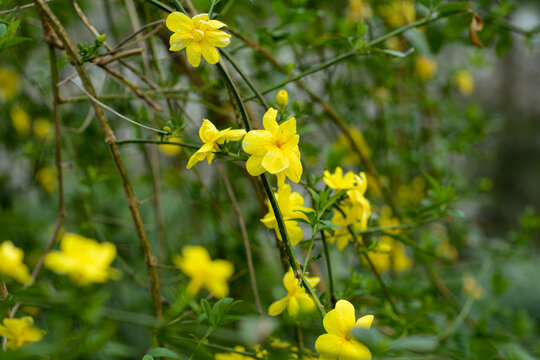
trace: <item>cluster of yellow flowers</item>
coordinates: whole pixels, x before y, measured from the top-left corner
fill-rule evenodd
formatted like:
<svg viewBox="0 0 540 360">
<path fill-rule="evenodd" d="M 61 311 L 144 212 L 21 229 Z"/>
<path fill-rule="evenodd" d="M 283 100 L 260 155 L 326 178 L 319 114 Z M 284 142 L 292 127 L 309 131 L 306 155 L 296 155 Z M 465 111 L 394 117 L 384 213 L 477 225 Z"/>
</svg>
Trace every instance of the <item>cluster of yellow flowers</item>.
<svg viewBox="0 0 540 360">
<path fill-rule="evenodd" d="M 342 251 L 353 238 L 349 231 L 349 227 L 354 231 L 367 229 L 367 222 L 371 214 L 371 206 L 369 202 L 365 197 L 365 193 L 367 188 L 367 176 L 362 171 L 359 175 L 349 172 L 343 177 L 343 170 L 338 166 L 333 174 L 326 170 L 323 175 L 323 181 L 331 188 L 337 191 L 346 191 L 347 197 L 342 203 L 342 207 L 334 211 L 332 223 L 342 228 L 335 231 L 333 235 L 329 234 L 328 240 L 332 243 L 337 242 L 337 248 Z"/>
<path fill-rule="evenodd" d="M 41 117 L 36 118 L 32 123 L 30 115 L 20 106 L 15 106 L 10 109 L 10 114 L 12 125 L 15 130 L 19 135 L 24 136 L 29 135 L 31 128 L 33 132 L 37 139 L 44 140 L 46 136 L 50 133 L 53 127 L 51 123 L 48 120 Z"/>
<path fill-rule="evenodd" d="M 280 315 L 286 308 L 289 315 L 293 318 L 300 314 L 312 313 L 316 305 L 311 297 L 306 292 L 305 288 L 299 285 L 299 282 L 294 273 L 291 267 L 289 270 L 283 277 L 283 284 L 287 292 L 287 296 L 271 304 L 268 310 L 269 315 L 274 316 Z M 312 287 L 316 287 L 320 280 L 318 277 L 306 277 L 306 279 Z"/>
</svg>

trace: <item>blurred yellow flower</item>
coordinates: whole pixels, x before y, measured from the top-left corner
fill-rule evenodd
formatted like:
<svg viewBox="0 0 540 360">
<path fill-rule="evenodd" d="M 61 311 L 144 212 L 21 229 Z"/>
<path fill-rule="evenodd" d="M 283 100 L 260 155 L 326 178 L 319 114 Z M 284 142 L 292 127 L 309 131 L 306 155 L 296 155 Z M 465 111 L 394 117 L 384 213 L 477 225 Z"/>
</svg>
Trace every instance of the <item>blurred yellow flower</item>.
<svg viewBox="0 0 540 360">
<path fill-rule="evenodd" d="M 38 170 L 36 174 L 36 180 L 39 184 L 47 193 L 51 193 L 55 190 L 57 186 L 57 182 L 56 167 L 54 166 L 47 166 Z"/>
<path fill-rule="evenodd" d="M 342 168 L 338 166 L 335 170 L 334 174 L 332 174 L 327 170 L 324 171 L 323 176 L 323 181 L 331 188 L 338 191 L 343 190 L 347 190 L 352 189 L 361 183 L 365 183 L 366 181 L 365 175 L 363 172 L 359 176 L 350 171 L 344 176 Z"/>
<path fill-rule="evenodd" d="M 455 84 L 463 95 L 469 95 L 473 93 L 474 89 L 474 79 L 469 71 L 463 70 L 454 74 L 453 79 Z"/>
<path fill-rule="evenodd" d="M 291 267 L 289 270 L 283 277 L 283 284 L 287 292 L 287 296 L 279 300 L 274 302 L 269 306 L 268 311 L 269 315 L 274 316 L 278 316 L 286 309 L 288 310 L 288 314 L 292 317 L 296 317 L 300 313 L 305 314 L 311 312 L 315 309 L 316 305 L 310 295 L 306 293 L 305 287 L 299 285 L 299 281 L 295 276 Z M 313 288 L 320 282 L 320 278 L 316 277 L 306 277 L 306 279 Z"/>
<path fill-rule="evenodd" d="M 214 360 L 251 360 L 254 358 L 252 357 L 241 354 L 242 352 L 246 352 L 246 350 L 243 346 L 239 346 L 239 345 L 234 347 L 234 351 L 235 350 L 241 353 L 237 353 L 233 352 L 225 353 L 221 353 L 215 354 Z"/>
<path fill-rule="evenodd" d="M 424 56 L 420 55 L 415 58 L 415 72 L 418 77 L 419 78 L 424 81 L 430 80 L 434 75 L 437 69 L 437 61 L 433 59 L 428 58 Z"/>
<path fill-rule="evenodd" d="M 302 174 L 303 169 L 300 159 L 300 152 L 298 147 L 299 137 L 296 133 L 296 119 L 292 117 L 280 125 L 276 122 L 277 110 L 270 108 L 265 114 L 263 118 L 263 123 L 265 130 L 253 130 L 248 132 L 244 138 L 242 146 L 245 152 L 252 155 L 248 160 L 246 166 L 248 171 L 252 176 L 256 176 L 260 175 L 266 171 L 277 176 L 278 180 L 278 186 L 283 186 L 286 176 L 293 182 L 298 183 Z"/>
<path fill-rule="evenodd" d="M 87 238 L 77 234 L 71 233 L 66 233 L 62 238 L 60 244 L 60 251 L 51 251 L 45 258 L 44 265 L 51 270 L 60 274 L 67 274 L 77 285 L 84 286 L 94 283 L 103 283 L 111 279 L 117 279 L 120 275 L 119 270 L 109 267 L 116 255 L 116 248 L 114 244 L 108 242 L 100 243 L 93 239 Z"/>
<path fill-rule="evenodd" d="M 229 290 L 227 282 L 234 272 L 234 267 L 231 262 L 224 260 L 211 260 L 210 256 L 205 248 L 201 246 L 185 246 L 182 251 L 182 256 L 175 254 L 172 259 L 173 263 L 186 275 L 191 278 L 186 290 L 190 295 L 195 296 L 203 287 L 218 298 L 222 298 L 228 295 Z"/>
<path fill-rule="evenodd" d="M 159 150 L 164 154 L 172 157 L 178 155 L 181 151 L 182 150 L 181 146 L 175 145 L 165 144 L 161 144 L 159 145 L 158 146 Z M 173 136 L 168 138 L 167 137 L 166 141 L 171 142 L 180 142 L 182 141 L 181 137 Z"/>
<path fill-rule="evenodd" d="M 25 110 L 17 106 L 12 108 L 10 113 L 13 127 L 19 135 L 27 135 L 30 131 L 30 117 Z"/>
<path fill-rule="evenodd" d="M 24 317 L 22 318 L 12 318 L 14 319 L 4 318 L 0 327 L 0 336 L 7 338 L 6 347 L 8 349 L 14 350 L 28 343 L 36 342 L 42 339 L 46 332 L 42 330 L 38 329 L 33 326 L 33 319 L 30 317 Z"/>
<path fill-rule="evenodd" d="M 463 276 L 463 292 L 465 296 L 473 298 L 475 300 L 479 300 L 483 298 L 484 296 L 484 289 L 479 285 L 478 284 L 473 276 L 469 274 L 467 274 Z"/>
<path fill-rule="evenodd" d="M 279 91 L 276 96 L 276 102 L 278 105 L 282 110 L 287 106 L 288 102 L 288 94 L 286 90 L 283 89 Z"/>
<path fill-rule="evenodd" d="M 43 118 L 38 118 L 34 121 L 33 126 L 33 132 L 36 137 L 41 140 L 42 140 L 50 133 L 48 132 L 52 133 L 53 126 L 52 125 L 49 121 Z"/>
<path fill-rule="evenodd" d="M 4 100 L 4 101 L 8 102 L 14 99 L 17 93 L 18 80 L 18 76 L 17 72 L 7 68 L 0 67 L 0 99 Z"/>
<path fill-rule="evenodd" d="M 178 51 L 186 48 L 188 62 L 194 67 L 198 67 L 200 63 L 202 55 L 207 62 L 211 64 L 216 64 L 219 60 L 219 54 L 216 47 L 226 47 L 230 42 L 230 35 L 219 29 L 227 25 L 217 20 L 210 20 L 207 13 L 199 14 L 191 18 L 180 12 L 174 12 L 169 14 L 166 20 L 166 25 L 168 29 L 174 32 L 170 38 L 170 51 Z"/>
<path fill-rule="evenodd" d="M 415 12 L 414 1 L 410 0 L 393 0 L 390 4 L 386 5 L 380 7 L 380 12 L 382 17 L 387 21 L 389 25 L 393 27 L 397 27 L 409 24 L 415 21 L 416 14 Z"/>
<path fill-rule="evenodd" d="M 15 247 L 11 241 L 4 241 L 0 246 L 0 276 L 8 276 L 13 278 L 21 283 L 25 283 L 30 280 L 30 272 L 27 266 L 23 262 L 24 254 L 23 250 Z"/>
<path fill-rule="evenodd" d="M 327 333 L 318 337 L 315 344 L 315 348 L 320 355 L 319 359 L 346 360 L 368 360 L 372 358 L 370 350 L 363 344 L 353 338 L 350 332 L 354 328 L 359 327 L 369 329 L 374 319 L 373 315 L 366 315 L 357 320 L 356 319 L 354 306 L 349 302 L 345 300 L 339 300 L 336 304 L 335 309 L 327 313 L 323 320 L 323 325 Z"/>
<path fill-rule="evenodd" d="M 340 162 L 341 165 L 353 165 L 359 163 L 359 159 L 350 145 L 345 135 L 341 135 L 336 141 L 333 146 L 333 151 L 337 153 L 341 157 Z M 363 157 L 367 159 L 371 158 L 372 152 L 363 135 L 357 128 L 350 126 L 347 130 L 353 139 Z"/>
<path fill-rule="evenodd" d="M 244 129 L 232 130 L 229 128 L 219 131 L 208 119 L 204 119 L 199 131 L 199 135 L 204 145 L 192 155 L 187 164 L 187 169 L 189 169 L 198 162 L 206 159 L 210 165 L 215 156 L 215 151 L 219 151 L 218 145 L 221 145 L 229 141 L 239 141 L 246 133 Z"/>
<path fill-rule="evenodd" d="M 353 24 L 361 20 L 371 18 L 373 14 L 372 10 L 370 6 L 366 1 L 362 0 L 349 0 L 349 7 L 347 13 L 347 21 Z"/>
<path fill-rule="evenodd" d="M 425 192 L 426 182 L 425 178 L 420 176 L 416 176 L 411 182 L 410 184 L 400 184 L 398 187 L 396 196 L 399 203 L 405 205 L 417 205 L 421 203 L 425 196 Z"/>
<path fill-rule="evenodd" d="M 292 192 L 291 188 L 289 184 L 285 184 L 279 188 L 277 193 L 275 195 L 277 201 L 285 223 L 286 229 L 292 245 L 297 245 L 303 238 L 303 231 L 298 225 L 297 221 L 291 219 L 299 218 L 307 220 L 307 217 L 303 211 L 312 211 L 314 210 L 303 206 L 304 200 L 300 194 L 296 192 Z M 261 221 L 267 228 L 274 229 L 279 240 L 283 240 L 282 239 L 272 206 L 269 201 L 267 203 L 269 211 Z"/>
</svg>

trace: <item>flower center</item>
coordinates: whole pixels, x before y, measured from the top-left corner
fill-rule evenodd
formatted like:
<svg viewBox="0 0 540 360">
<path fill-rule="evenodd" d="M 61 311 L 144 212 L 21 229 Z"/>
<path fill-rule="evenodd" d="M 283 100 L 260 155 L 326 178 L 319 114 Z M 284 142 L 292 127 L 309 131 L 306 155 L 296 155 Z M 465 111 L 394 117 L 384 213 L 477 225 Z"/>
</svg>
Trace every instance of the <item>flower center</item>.
<svg viewBox="0 0 540 360">
<path fill-rule="evenodd" d="M 205 32 L 201 30 L 197 29 L 195 30 L 194 30 L 192 34 L 193 38 L 195 41 L 199 41 L 203 40 L 205 36 Z"/>
</svg>

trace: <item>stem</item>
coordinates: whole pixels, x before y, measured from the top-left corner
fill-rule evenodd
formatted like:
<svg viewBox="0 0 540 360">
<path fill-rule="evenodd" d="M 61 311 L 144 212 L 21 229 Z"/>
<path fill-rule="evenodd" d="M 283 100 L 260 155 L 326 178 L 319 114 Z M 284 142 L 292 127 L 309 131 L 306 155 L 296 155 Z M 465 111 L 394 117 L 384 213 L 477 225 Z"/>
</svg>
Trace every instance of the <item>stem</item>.
<svg viewBox="0 0 540 360">
<path fill-rule="evenodd" d="M 439 340 L 441 341 L 443 340 L 453 333 L 464 321 L 467 317 L 471 309 L 474 302 L 474 298 L 470 297 L 467 301 L 463 307 L 461 311 L 452 323 L 444 332 L 439 335 Z"/>
<path fill-rule="evenodd" d="M 337 297 L 335 291 L 333 278 L 332 271 L 330 254 L 327 239 L 326 241 L 326 236 L 322 230 L 321 232 L 321 236 L 323 244 L 325 255 L 328 275 L 331 298 L 331 299 L 333 307 L 334 309 L 337 301 Z"/>
<path fill-rule="evenodd" d="M 156 140 L 136 139 L 129 139 L 127 140 L 119 140 L 115 141 L 115 144 L 119 145 L 128 144 L 158 144 L 173 145 L 190 148 L 194 149 L 198 149 L 201 147 L 200 146 L 193 144 L 181 143 L 177 142 L 165 141 Z"/>
</svg>

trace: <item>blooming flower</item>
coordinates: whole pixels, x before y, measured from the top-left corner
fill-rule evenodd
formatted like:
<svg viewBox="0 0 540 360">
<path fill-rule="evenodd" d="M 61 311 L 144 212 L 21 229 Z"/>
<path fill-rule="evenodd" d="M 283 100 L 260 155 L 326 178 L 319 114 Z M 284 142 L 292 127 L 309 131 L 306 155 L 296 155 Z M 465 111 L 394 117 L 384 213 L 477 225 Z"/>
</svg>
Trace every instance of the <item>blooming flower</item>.
<svg viewBox="0 0 540 360">
<path fill-rule="evenodd" d="M 47 193 L 52 193 L 56 189 L 57 185 L 57 177 L 56 172 L 57 170 L 55 166 L 47 166 L 37 170 L 35 178 L 37 182 Z"/>
<path fill-rule="evenodd" d="M 19 135 L 23 135 L 23 136 L 28 134 L 30 130 L 30 117 L 25 110 L 20 107 L 13 107 L 10 113 L 13 127 Z"/>
<path fill-rule="evenodd" d="M 327 313 L 322 321 L 327 333 L 319 336 L 315 344 L 315 348 L 320 355 L 319 360 L 368 360 L 372 358 L 371 353 L 365 345 L 354 339 L 350 333 L 353 328 L 359 327 L 369 329 L 374 319 L 373 315 L 367 315 L 362 317 L 356 321 L 354 306 L 349 302 L 345 300 L 339 300 L 336 304 L 335 309 Z"/>
<path fill-rule="evenodd" d="M 219 131 L 208 119 L 204 119 L 199 131 L 199 135 L 204 145 L 192 155 L 187 164 L 187 169 L 189 169 L 198 162 L 202 161 L 206 158 L 210 165 L 215 155 L 214 151 L 220 151 L 218 146 L 228 141 L 236 141 L 241 139 L 246 133 L 244 129 L 232 130 L 229 128 Z"/>
<path fill-rule="evenodd" d="M 298 145 L 299 137 L 296 133 L 296 119 L 292 117 L 279 126 L 276 120 L 277 112 L 274 108 L 270 108 L 265 114 L 263 118 L 263 123 L 265 130 L 253 130 L 248 132 L 244 138 L 242 146 L 245 152 L 252 155 L 248 160 L 246 166 L 249 173 L 253 176 L 257 176 L 267 171 L 278 176 L 278 186 L 283 186 L 286 176 L 293 182 L 298 183 L 302 174 L 302 167 Z"/>
<path fill-rule="evenodd" d="M 28 267 L 22 262 L 24 255 L 23 251 L 19 248 L 15 247 L 11 241 L 4 241 L 0 246 L 0 275 L 9 276 L 22 283 L 26 283 L 30 278 L 30 273 Z"/>
<path fill-rule="evenodd" d="M 360 184 L 366 182 L 364 172 L 359 176 L 350 171 L 344 176 L 341 167 L 337 167 L 334 174 L 332 174 L 327 170 L 324 171 L 323 176 L 323 181 L 331 188 L 337 190 L 346 190 L 351 189 Z M 362 175 L 365 178 L 361 178 Z"/>
<path fill-rule="evenodd" d="M 307 220 L 307 216 L 301 211 L 313 211 L 312 209 L 302 206 L 305 203 L 303 198 L 298 192 L 292 192 L 290 185 L 286 184 L 279 188 L 277 193 L 275 195 L 277 201 L 285 223 L 286 229 L 292 244 L 297 245 L 303 238 L 303 234 L 302 230 L 298 225 L 297 221 L 291 219 L 299 218 Z M 266 227 L 275 230 L 278 238 L 282 240 L 277 221 L 272 207 L 269 201 L 267 203 L 269 211 L 261 221 Z"/>
<path fill-rule="evenodd" d="M 43 118 L 38 118 L 34 121 L 33 126 L 33 132 L 36 137 L 41 140 L 43 140 L 49 133 L 53 128 L 52 124 L 47 120 Z"/>
<path fill-rule="evenodd" d="M 225 297 L 229 291 L 227 281 L 234 273 L 234 267 L 231 262 L 224 260 L 211 260 L 210 256 L 205 248 L 201 246 L 185 246 L 182 251 L 182 256 L 174 254 L 172 260 L 175 265 L 186 275 L 191 278 L 186 291 L 191 295 L 196 295 L 202 287 L 206 288 L 209 292 L 219 298 Z"/>
<path fill-rule="evenodd" d="M 473 93 L 474 89 L 474 79 L 469 71 L 463 70 L 456 73 L 453 78 L 455 84 L 463 95 L 469 95 Z"/>
<path fill-rule="evenodd" d="M 287 296 L 271 304 L 268 309 L 269 315 L 276 316 L 282 313 L 287 308 L 289 315 L 295 317 L 300 313 L 308 313 L 314 310 L 316 305 L 311 297 L 306 292 L 305 288 L 299 285 L 299 281 L 295 276 L 291 267 L 283 278 L 283 284 L 287 292 Z M 306 277 L 306 279 L 312 287 L 316 287 L 320 280 L 317 276 L 312 278 Z"/>
<path fill-rule="evenodd" d="M 4 318 L 0 327 L 0 336 L 7 338 L 6 348 L 14 350 L 20 347 L 26 343 L 37 342 L 45 335 L 45 331 L 38 329 L 33 326 L 33 319 L 30 317 L 24 317 L 19 319 L 17 318 L 12 319 Z"/>
<path fill-rule="evenodd" d="M 421 80 L 426 81 L 432 78 L 437 68 L 437 62 L 421 55 L 415 58 L 415 73 Z"/>
<path fill-rule="evenodd" d="M 199 14 L 191 18 L 180 12 L 174 12 L 169 14 L 166 20 L 166 27 L 175 33 L 170 37 L 170 51 L 178 51 L 186 48 L 188 62 L 194 67 L 198 67 L 200 63 L 202 55 L 209 64 L 216 64 L 219 60 L 219 55 L 216 47 L 226 47 L 230 42 L 230 35 L 219 29 L 227 25 L 217 20 L 210 20 L 207 13 Z"/>
<path fill-rule="evenodd" d="M 46 257 L 44 263 L 46 267 L 59 274 L 67 274 L 76 283 L 81 286 L 85 286 L 94 283 L 103 283 L 111 279 L 115 279 L 120 275 L 119 270 L 109 267 L 116 255 L 116 247 L 111 243 L 107 242 L 103 243 L 99 243 L 93 239 L 87 238 L 77 234 L 71 233 L 67 233 L 61 238 L 60 251 L 51 251 Z"/>
</svg>

